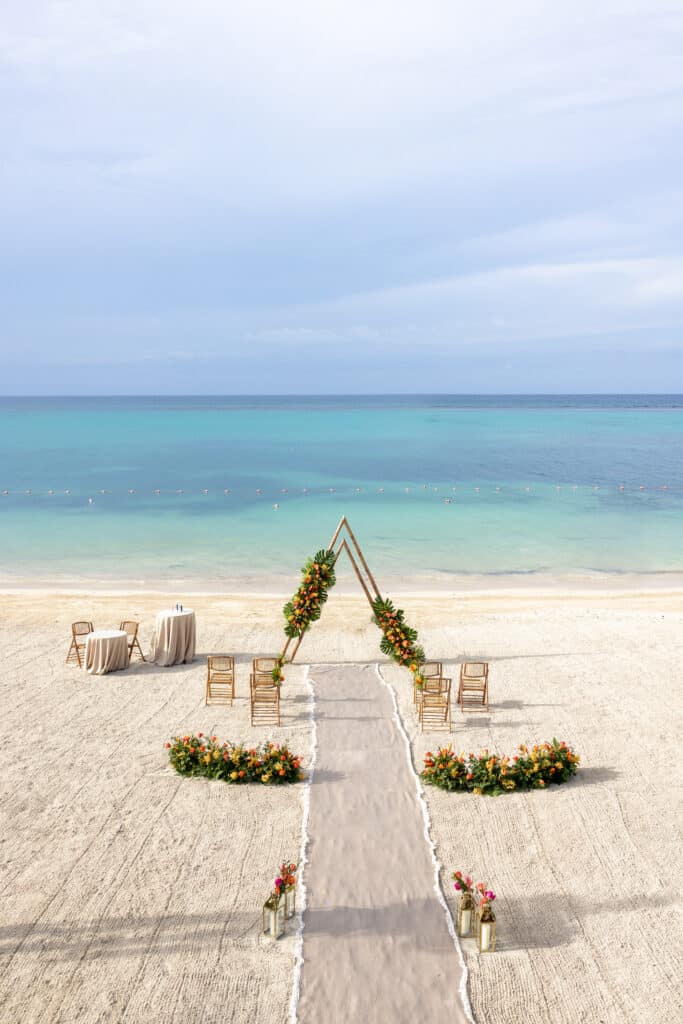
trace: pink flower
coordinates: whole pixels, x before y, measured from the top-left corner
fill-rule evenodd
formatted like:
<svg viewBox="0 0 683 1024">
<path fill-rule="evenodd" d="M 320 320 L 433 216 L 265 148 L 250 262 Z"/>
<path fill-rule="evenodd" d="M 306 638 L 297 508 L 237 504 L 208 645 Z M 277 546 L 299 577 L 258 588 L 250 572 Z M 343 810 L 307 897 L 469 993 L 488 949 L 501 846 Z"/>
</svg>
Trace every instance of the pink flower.
<svg viewBox="0 0 683 1024">
<path fill-rule="evenodd" d="M 461 886 L 460 882 L 456 882 L 454 887 L 455 887 L 456 890 L 461 890 L 462 887 Z"/>
<path fill-rule="evenodd" d="M 485 894 L 486 898 L 491 901 L 495 899 L 495 893 L 490 890 L 487 890 Z"/>
</svg>

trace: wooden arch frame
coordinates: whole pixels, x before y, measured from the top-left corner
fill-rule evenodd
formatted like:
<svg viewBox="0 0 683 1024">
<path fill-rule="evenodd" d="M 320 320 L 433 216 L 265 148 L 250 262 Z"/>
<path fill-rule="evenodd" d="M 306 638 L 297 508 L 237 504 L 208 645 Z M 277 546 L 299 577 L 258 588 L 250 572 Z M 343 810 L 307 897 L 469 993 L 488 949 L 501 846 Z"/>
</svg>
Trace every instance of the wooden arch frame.
<svg viewBox="0 0 683 1024">
<path fill-rule="evenodd" d="M 346 516 L 343 516 L 338 525 L 328 545 L 328 550 L 333 550 L 335 555 L 335 566 L 342 552 L 346 553 L 371 608 L 377 599 L 381 599 L 381 595 L 374 578 Z M 295 659 L 306 632 L 295 638 L 288 638 L 279 656 L 293 663 Z M 289 649 L 293 643 L 293 650 L 288 657 Z"/>
</svg>

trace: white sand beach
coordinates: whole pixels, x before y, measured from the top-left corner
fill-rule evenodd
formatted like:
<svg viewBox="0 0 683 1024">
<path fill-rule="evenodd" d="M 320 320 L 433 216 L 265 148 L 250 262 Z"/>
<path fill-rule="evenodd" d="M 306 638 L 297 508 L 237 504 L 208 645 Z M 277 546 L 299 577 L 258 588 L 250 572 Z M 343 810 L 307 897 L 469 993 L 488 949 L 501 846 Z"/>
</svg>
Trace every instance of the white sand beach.
<svg viewBox="0 0 683 1024">
<path fill-rule="evenodd" d="M 0 1020 L 5 1024 L 131 1024 L 289 1021 L 297 942 L 293 932 L 276 944 L 260 936 L 259 911 L 282 858 L 299 859 L 306 784 L 275 789 L 184 779 L 170 771 L 163 742 L 176 733 L 198 730 L 235 740 L 285 739 L 309 764 L 312 750 L 311 699 L 305 665 L 321 699 L 335 683 L 334 665 L 356 674 L 374 698 L 381 686 L 374 663 L 394 692 L 418 771 L 425 752 L 450 739 L 444 733 L 416 735 L 409 676 L 379 656 L 379 637 L 362 597 L 334 593 L 301 648 L 297 666 L 287 666 L 280 729 L 254 730 L 249 727 L 248 668 L 252 655 L 276 652 L 281 643 L 281 597 L 187 595 L 197 614 L 198 650 L 194 664 L 163 669 L 135 662 L 129 671 L 94 677 L 64 664 L 72 621 L 86 617 L 102 628 L 131 617 L 140 621 L 144 649 L 148 649 L 156 611 L 169 604 L 169 593 L 55 593 L 37 592 L 0 595 L 2 746 L 0 841 Z M 468 940 L 462 944 L 474 1020 L 483 1024 L 661 1024 L 677 1018 L 681 967 L 680 862 L 681 793 L 675 765 L 680 728 L 683 591 L 663 588 L 642 593 L 615 587 L 614 592 L 490 592 L 401 596 L 408 620 L 418 629 L 429 657 L 441 659 L 455 678 L 460 660 L 480 658 L 490 661 L 491 714 L 462 716 L 456 707 L 451 742 L 458 749 L 512 753 L 517 743 L 558 737 L 573 745 L 583 760 L 578 778 L 551 791 L 487 798 L 425 790 L 444 894 L 454 909 L 451 873 L 458 867 L 487 882 L 497 893 L 499 947 L 493 955 L 479 955 Z M 235 706 L 204 708 L 205 654 L 226 651 L 239 659 Z M 311 799 L 309 937 L 334 965 L 334 927 L 315 933 L 312 923 L 323 910 L 335 914 L 335 888 L 316 889 L 314 803 Z M 370 776 L 390 710 L 384 687 L 375 745 L 372 722 L 346 722 L 349 751 Z M 300 1009 L 310 1007 L 304 930 Z M 419 905 L 409 860 L 405 865 L 406 904 Z M 318 806 L 340 781 L 320 771 Z M 399 823 L 415 808 L 388 791 Z M 403 975 L 412 971 L 398 945 L 395 969 Z M 399 784 L 414 785 L 406 753 Z M 353 992 L 355 978 L 348 968 L 339 990 Z M 453 946 L 453 984 L 457 995 L 458 955 Z M 318 758 L 325 765 L 324 730 L 320 729 Z M 367 834 L 367 844 L 379 844 L 383 836 Z M 361 815 L 356 828 L 372 832 Z"/>
</svg>

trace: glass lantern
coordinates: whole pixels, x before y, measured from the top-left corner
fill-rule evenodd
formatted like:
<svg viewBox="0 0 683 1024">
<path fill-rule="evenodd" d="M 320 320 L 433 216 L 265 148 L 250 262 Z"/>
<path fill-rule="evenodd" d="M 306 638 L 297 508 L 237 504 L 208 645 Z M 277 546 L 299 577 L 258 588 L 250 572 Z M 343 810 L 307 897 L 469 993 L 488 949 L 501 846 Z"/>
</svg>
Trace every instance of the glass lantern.
<svg viewBox="0 0 683 1024">
<path fill-rule="evenodd" d="M 479 952 L 481 953 L 494 952 L 496 945 L 496 918 L 493 910 L 489 903 L 485 903 L 479 910 L 477 925 L 477 941 Z"/>
<path fill-rule="evenodd" d="M 285 886 L 284 895 L 285 917 L 287 919 L 294 917 L 296 910 L 296 885 Z"/>
<path fill-rule="evenodd" d="M 470 936 L 473 930 L 475 911 L 474 902 L 471 893 L 466 892 L 461 894 L 457 914 L 457 927 L 458 935 L 462 937 Z"/>
<path fill-rule="evenodd" d="M 284 934 L 285 928 L 285 901 L 278 892 L 273 892 L 268 898 L 264 904 L 263 909 L 263 932 L 274 939 L 278 939 Z"/>
</svg>

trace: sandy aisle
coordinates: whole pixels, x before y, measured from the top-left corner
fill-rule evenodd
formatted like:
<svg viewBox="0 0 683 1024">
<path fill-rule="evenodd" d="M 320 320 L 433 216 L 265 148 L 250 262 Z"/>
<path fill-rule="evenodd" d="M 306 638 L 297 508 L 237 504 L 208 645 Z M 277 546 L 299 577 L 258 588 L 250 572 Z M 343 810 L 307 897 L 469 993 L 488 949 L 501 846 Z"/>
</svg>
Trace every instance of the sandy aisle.
<svg viewBox="0 0 683 1024">
<path fill-rule="evenodd" d="M 311 673 L 316 694 L 317 756 L 310 806 L 308 863 L 305 874 L 307 908 L 304 917 L 303 965 L 298 1016 L 299 1024 L 348 1024 L 351 1020 L 371 1024 L 448 1016 L 449 1021 L 466 1021 L 459 999 L 461 969 L 443 909 L 434 891 L 434 866 L 424 835 L 424 826 L 404 743 L 394 720 L 391 696 L 378 679 L 373 666 L 315 667 Z"/>
</svg>

